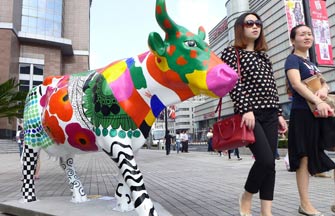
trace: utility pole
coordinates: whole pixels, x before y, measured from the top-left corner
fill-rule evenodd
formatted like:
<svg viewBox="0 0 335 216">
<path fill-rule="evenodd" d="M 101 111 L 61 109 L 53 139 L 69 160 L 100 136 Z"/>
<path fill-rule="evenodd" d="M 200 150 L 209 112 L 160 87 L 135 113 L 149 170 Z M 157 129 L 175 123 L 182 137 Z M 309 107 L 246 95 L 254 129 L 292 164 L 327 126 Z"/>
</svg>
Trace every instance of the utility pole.
<svg viewBox="0 0 335 216">
<path fill-rule="evenodd" d="M 167 111 L 167 107 L 164 108 L 164 113 L 165 127 L 165 138 L 167 136 L 168 132 L 168 118 Z"/>
</svg>

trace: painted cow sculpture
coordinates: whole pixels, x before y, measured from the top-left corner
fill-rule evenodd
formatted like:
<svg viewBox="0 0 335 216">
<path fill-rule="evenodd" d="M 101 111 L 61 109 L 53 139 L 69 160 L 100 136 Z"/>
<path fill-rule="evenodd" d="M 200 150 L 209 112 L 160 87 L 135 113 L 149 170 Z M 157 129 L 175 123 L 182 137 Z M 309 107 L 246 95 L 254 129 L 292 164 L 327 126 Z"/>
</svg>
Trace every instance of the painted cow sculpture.
<svg viewBox="0 0 335 216">
<path fill-rule="evenodd" d="M 104 68 L 71 75 L 47 77 L 41 85 L 35 87 L 29 92 L 26 102 L 24 113 L 25 147 L 23 155 L 23 184 L 22 188 L 23 198 L 25 202 L 35 201 L 34 175 L 39 149 L 45 150 L 49 155 L 59 157 L 60 165 L 64 169 L 69 181 L 70 187 L 73 193 L 72 202 L 83 202 L 87 200 L 86 194 L 73 166 L 74 154 L 92 152 L 102 150 L 107 153 L 119 168 L 119 181 L 115 194 L 117 201 L 116 211 L 129 211 L 135 209 L 138 215 L 158 215 L 146 191 L 142 175 L 134 159 L 134 154 L 142 147 L 157 116 L 166 106 L 178 103 L 196 95 L 203 94 L 213 97 L 222 97 L 233 88 L 237 80 L 236 72 L 230 68 L 211 52 L 206 42 L 204 29 L 200 26 L 198 34 L 193 34 L 183 27 L 176 24 L 167 14 L 164 0 L 156 0 L 156 20 L 166 34 L 163 41 L 158 33 L 150 33 L 148 40 L 150 51 L 146 52 L 135 57 L 125 59 L 114 62 Z"/>
</svg>

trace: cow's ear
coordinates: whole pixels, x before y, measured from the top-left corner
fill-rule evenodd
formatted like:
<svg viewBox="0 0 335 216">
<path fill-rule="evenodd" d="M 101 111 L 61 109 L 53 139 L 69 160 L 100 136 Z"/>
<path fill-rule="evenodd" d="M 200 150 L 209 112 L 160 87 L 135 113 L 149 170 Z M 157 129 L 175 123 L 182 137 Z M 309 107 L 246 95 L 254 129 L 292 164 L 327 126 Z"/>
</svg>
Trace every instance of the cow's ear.
<svg viewBox="0 0 335 216">
<path fill-rule="evenodd" d="M 166 51 L 164 42 L 159 34 L 155 32 L 151 32 L 149 35 L 148 40 L 148 44 L 151 50 L 155 52 L 159 55 L 161 56 L 165 54 L 165 50 Z"/>
<path fill-rule="evenodd" d="M 206 36 L 206 34 L 205 30 L 201 25 L 198 30 L 198 34 L 201 39 L 204 40 L 205 40 Z"/>
</svg>

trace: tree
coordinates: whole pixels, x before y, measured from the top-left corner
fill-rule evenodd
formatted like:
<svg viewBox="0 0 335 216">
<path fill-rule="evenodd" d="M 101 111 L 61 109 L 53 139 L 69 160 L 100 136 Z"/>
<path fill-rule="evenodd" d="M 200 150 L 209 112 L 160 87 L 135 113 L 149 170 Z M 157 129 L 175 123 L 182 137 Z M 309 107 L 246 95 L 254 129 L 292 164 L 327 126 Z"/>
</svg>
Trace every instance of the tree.
<svg viewBox="0 0 335 216">
<path fill-rule="evenodd" d="M 0 85 L 0 118 L 11 117 L 23 118 L 23 112 L 25 103 L 25 99 L 27 95 L 28 92 L 23 91 L 23 92 L 18 90 L 19 83 L 16 83 L 16 78 L 12 78 L 1 84 Z"/>
</svg>

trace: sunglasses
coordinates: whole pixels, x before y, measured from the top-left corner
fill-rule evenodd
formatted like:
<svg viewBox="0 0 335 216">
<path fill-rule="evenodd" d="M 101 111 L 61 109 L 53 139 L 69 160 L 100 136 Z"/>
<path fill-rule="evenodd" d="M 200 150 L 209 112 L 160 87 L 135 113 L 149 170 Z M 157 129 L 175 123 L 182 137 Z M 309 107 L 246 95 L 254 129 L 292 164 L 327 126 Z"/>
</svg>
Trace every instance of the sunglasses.
<svg viewBox="0 0 335 216">
<path fill-rule="evenodd" d="M 260 20 L 254 20 L 256 21 L 252 20 L 248 20 L 244 22 L 244 27 L 248 28 L 252 28 L 255 24 L 257 26 L 255 27 L 261 28 L 262 26 L 262 21 Z"/>
</svg>

